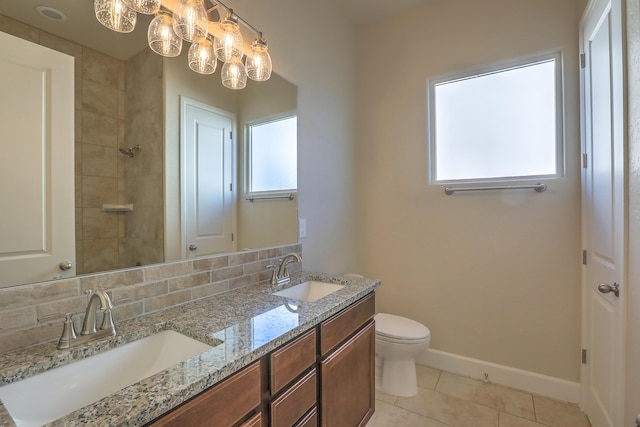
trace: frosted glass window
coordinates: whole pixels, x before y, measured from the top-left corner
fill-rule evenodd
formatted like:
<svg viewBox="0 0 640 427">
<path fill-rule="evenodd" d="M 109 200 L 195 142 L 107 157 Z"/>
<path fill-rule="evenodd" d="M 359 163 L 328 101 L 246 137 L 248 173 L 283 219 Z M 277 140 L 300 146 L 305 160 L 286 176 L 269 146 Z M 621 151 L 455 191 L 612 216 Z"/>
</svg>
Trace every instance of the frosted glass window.
<svg viewBox="0 0 640 427">
<path fill-rule="evenodd" d="M 504 180 L 533 177 L 554 177 L 559 175 L 562 138 L 561 110 L 558 66 L 559 56 L 479 74 L 430 83 L 431 103 L 431 131 L 432 181 L 439 182 L 485 180 Z"/>
<path fill-rule="evenodd" d="M 297 189 L 297 116 L 249 125 L 249 156 L 248 160 L 249 188 L 249 193 L 260 192 L 289 191 Z"/>
</svg>

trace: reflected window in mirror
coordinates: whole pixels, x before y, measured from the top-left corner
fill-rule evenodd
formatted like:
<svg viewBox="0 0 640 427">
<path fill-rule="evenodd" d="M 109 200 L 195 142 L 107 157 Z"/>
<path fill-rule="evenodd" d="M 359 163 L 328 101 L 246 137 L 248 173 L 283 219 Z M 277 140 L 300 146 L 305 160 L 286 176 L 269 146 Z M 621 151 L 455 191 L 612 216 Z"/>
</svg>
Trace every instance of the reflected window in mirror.
<svg viewBox="0 0 640 427">
<path fill-rule="evenodd" d="M 285 117 L 271 118 L 265 121 L 253 122 L 248 125 L 247 156 L 247 192 L 251 194 L 260 193 L 274 193 L 295 191 L 297 187 L 297 115 L 290 115 Z"/>
</svg>

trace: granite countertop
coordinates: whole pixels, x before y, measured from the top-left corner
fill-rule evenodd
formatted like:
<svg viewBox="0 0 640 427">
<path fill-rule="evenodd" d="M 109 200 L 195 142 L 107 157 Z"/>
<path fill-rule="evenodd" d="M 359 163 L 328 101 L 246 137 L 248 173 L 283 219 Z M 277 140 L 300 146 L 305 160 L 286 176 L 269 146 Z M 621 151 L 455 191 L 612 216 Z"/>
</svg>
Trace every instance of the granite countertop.
<svg viewBox="0 0 640 427">
<path fill-rule="evenodd" d="M 151 421 L 311 328 L 372 291 L 380 285 L 380 281 L 367 279 L 306 272 L 293 273 L 290 286 L 309 280 L 314 280 L 347 285 L 343 288 L 314 302 L 298 302 L 270 294 L 274 289 L 269 285 L 255 285 L 213 296 L 123 322 L 117 322 L 117 306 L 113 308 L 119 336 L 67 350 L 57 350 L 54 342 L 0 354 L 0 386 L 5 385 L 110 349 L 164 330 L 173 330 L 213 346 L 212 348 L 52 422 L 49 426 L 140 426 Z M 0 426 L 15 426 L 14 421 L 0 401 Z"/>
</svg>

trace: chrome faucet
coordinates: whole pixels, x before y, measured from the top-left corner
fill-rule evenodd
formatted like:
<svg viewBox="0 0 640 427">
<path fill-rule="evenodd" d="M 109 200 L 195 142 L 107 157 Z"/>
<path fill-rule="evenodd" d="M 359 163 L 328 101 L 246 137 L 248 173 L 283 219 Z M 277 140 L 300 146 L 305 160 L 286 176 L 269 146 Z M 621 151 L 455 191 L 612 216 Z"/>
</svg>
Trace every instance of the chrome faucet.
<svg viewBox="0 0 640 427">
<path fill-rule="evenodd" d="M 105 291 L 97 290 L 99 291 L 89 291 L 89 299 L 85 314 L 82 331 L 79 337 L 76 333 L 73 317 L 73 313 L 57 313 L 39 318 L 39 321 L 47 320 L 56 317 L 64 316 L 65 320 L 62 333 L 57 345 L 57 349 L 66 349 L 81 345 L 88 342 L 109 336 L 115 336 L 117 332 L 113 322 L 112 311 L 113 306 L 109 297 Z M 97 330 L 96 315 L 96 311 L 99 309 L 103 311 L 103 317 L 101 326 Z"/>
<path fill-rule="evenodd" d="M 287 265 L 292 262 L 302 262 L 301 257 L 296 253 L 289 253 L 282 258 L 278 260 L 279 264 L 277 267 L 273 265 L 273 272 L 271 281 L 272 285 L 281 285 L 289 283 L 290 277 Z"/>
<path fill-rule="evenodd" d="M 98 309 L 97 304 L 100 303 L 100 309 L 104 311 L 102 324 L 99 331 L 106 331 L 106 335 L 116 335 L 115 325 L 114 325 L 111 311 L 113 307 L 110 299 L 107 293 L 101 290 L 90 292 L 89 300 L 85 314 L 81 335 L 85 336 L 99 333 L 96 331 L 96 310 Z"/>
</svg>

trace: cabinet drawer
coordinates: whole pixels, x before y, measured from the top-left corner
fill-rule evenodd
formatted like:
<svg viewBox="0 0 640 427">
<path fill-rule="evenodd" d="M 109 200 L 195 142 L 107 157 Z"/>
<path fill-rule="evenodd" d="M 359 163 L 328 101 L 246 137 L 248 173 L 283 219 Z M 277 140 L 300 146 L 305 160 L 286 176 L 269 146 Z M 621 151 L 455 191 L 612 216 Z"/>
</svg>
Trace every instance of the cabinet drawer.
<svg viewBox="0 0 640 427">
<path fill-rule="evenodd" d="M 318 425 L 318 416 L 317 407 L 314 407 L 306 416 L 295 425 L 295 427 L 317 427 Z"/>
<path fill-rule="evenodd" d="M 199 427 L 203 426 L 224 427 L 234 425 L 261 404 L 261 377 L 260 362 L 255 363 L 235 374 L 221 383 L 193 398 L 173 411 L 151 423 L 152 427 L 166 426 L 185 427 Z"/>
<path fill-rule="evenodd" d="M 239 427 L 263 427 L 263 422 L 262 413 L 258 413 L 240 425 Z"/>
<path fill-rule="evenodd" d="M 272 427 L 291 427 L 298 420 L 312 407 L 316 404 L 317 396 L 317 381 L 315 368 L 293 385 L 270 404 L 271 411 L 270 418 Z"/>
<path fill-rule="evenodd" d="M 271 392 L 273 396 L 276 393 L 313 365 L 316 361 L 316 329 L 312 330 L 272 353 L 270 357 L 270 372 Z"/>
<path fill-rule="evenodd" d="M 343 310 L 327 320 L 321 323 L 320 332 L 320 339 L 321 355 L 324 356 L 358 329 L 374 316 L 375 312 L 375 294 L 371 293 L 352 305 Z"/>
</svg>

